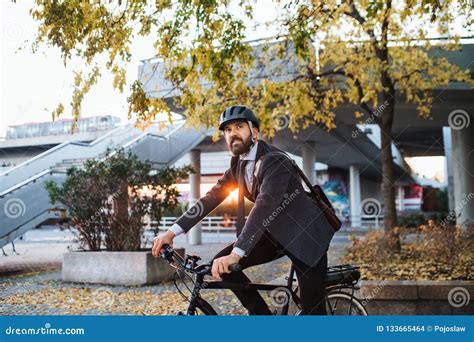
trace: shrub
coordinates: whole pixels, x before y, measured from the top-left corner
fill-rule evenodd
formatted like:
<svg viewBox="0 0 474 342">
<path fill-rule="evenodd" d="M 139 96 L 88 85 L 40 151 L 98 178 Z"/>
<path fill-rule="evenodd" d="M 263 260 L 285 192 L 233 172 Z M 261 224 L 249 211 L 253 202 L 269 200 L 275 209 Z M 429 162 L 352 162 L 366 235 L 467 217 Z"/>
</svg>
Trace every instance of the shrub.
<svg viewBox="0 0 474 342">
<path fill-rule="evenodd" d="M 81 249 L 95 251 L 103 249 L 111 251 L 135 251 L 141 249 L 141 237 L 143 233 L 143 219 L 145 215 L 149 215 L 155 220 L 160 221 L 163 211 L 172 209 L 178 206 L 179 190 L 173 185 L 181 178 L 185 178 L 192 169 L 188 167 L 179 168 L 165 167 L 154 171 L 150 162 L 142 162 L 132 154 L 120 150 L 105 160 L 90 160 L 86 161 L 82 170 L 74 167 L 68 170 L 66 179 L 62 185 L 52 182 L 47 182 L 46 186 L 51 203 L 59 202 L 67 208 L 71 219 L 71 224 L 76 230 Z"/>
<path fill-rule="evenodd" d="M 378 231 L 371 231 L 362 238 L 352 238 L 352 244 L 346 251 L 343 261 L 349 263 L 360 265 L 363 279 L 374 280 L 392 279 L 397 280 L 453 280 L 457 279 L 468 280 L 474 280 L 474 251 L 472 247 L 474 240 L 474 230 L 471 226 L 464 230 L 457 226 L 450 225 L 442 226 L 429 221 L 427 225 L 421 225 L 414 234 L 401 235 L 401 249 L 399 253 L 393 251 L 388 245 L 387 240 L 383 233 Z"/>
</svg>

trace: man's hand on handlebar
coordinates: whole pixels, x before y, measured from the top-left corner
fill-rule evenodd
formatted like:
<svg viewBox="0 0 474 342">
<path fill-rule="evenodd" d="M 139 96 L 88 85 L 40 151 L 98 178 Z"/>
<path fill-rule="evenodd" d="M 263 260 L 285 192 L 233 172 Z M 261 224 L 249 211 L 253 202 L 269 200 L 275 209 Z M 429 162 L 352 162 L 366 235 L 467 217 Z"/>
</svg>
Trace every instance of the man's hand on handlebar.
<svg viewBox="0 0 474 342">
<path fill-rule="evenodd" d="M 211 271 L 213 279 L 221 280 L 221 279 L 220 275 L 224 273 L 231 273 L 229 266 L 233 264 L 237 264 L 240 260 L 241 258 L 238 254 L 230 253 L 232 254 L 215 259 L 214 260 L 212 264 L 212 271 Z"/>
<path fill-rule="evenodd" d="M 161 250 L 163 250 L 163 244 L 167 244 L 171 246 L 172 248 L 173 244 L 173 240 L 175 236 L 175 234 L 171 231 L 169 230 L 155 238 L 153 247 L 152 248 L 152 254 L 154 257 L 158 257 Z"/>
</svg>

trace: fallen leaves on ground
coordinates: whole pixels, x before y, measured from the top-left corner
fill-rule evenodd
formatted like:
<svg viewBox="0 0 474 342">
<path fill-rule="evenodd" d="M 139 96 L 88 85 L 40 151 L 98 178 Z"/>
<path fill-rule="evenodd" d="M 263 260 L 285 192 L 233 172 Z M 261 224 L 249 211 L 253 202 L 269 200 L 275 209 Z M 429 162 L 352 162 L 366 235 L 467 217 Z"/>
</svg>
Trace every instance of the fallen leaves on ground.
<svg viewBox="0 0 474 342">
<path fill-rule="evenodd" d="M 0 307 L 7 308 L 12 307 L 11 314 L 15 314 L 15 306 L 36 314 L 47 314 L 53 312 L 72 315 L 115 314 L 140 315 L 175 315 L 180 311 L 186 311 L 188 303 L 178 292 L 173 290 L 161 289 L 162 293 L 158 293 L 140 287 L 131 287 L 118 289 L 111 286 L 73 286 L 52 280 L 43 280 L 39 282 L 33 282 L 23 281 L 21 284 L 9 281 L 0 284 L 0 288 L 7 289 L 13 287 L 17 290 L 11 295 L 5 293 L 0 299 Z M 235 295 L 229 290 L 202 289 L 201 294 L 202 298 L 209 302 L 219 315 L 247 315 L 247 312 Z M 260 265 L 246 269 L 245 272 L 253 282 L 265 283 L 281 275 L 288 274 L 291 264 L 289 260 L 280 259 L 270 264 Z M 271 307 L 271 300 L 269 291 L 260 291 L 263 297 Z M 179 288 L 190 298 L 190 294 L 182 283 Z M 192 286 L 191 282 L 187 281 L 188 288 Z"/>
<path fill-rule="evenodd" d="M 173 315 L 186 308 L 186 304 L 181 296 L 177 293 L 170 292 L 159 294 L 154 294 L 148 291 L 131 291 L 115 292 L 105 287 L 96 289 L 90 288 L 76 288 L 46 289 L 25 293 L 20 293 L 4 298 L 0 299 L 0 304 L 42 307 L 55 308 L 64 310 L 64 314 L 84 314 L 96 312 L 111 313 L 120 313 L 134 315 Z"/>
</svg>

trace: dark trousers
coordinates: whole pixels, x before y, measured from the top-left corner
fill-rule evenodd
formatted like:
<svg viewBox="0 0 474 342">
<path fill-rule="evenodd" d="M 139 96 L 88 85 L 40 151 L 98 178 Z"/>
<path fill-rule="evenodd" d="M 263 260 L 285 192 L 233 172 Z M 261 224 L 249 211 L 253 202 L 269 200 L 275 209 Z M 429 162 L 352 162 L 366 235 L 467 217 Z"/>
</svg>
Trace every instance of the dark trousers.
<svg viewBox="0 0 474 342">
<path fill-rule="evenodd" d="M 287 255 L 295 266 L 296 275 L 298 280 L 302 310 L 301 314 L 306 315 L 327 315 L 325 302 L 326 288 L 327 264 L 327 253 L 325 253 L 315 267 L 310 267 L 296 258 L 290 253 L 267 232 L 265 232 L 255 246 L 249 255 L 241 259 L 240 263 L 242 270 L 249 267 L 269 262 Z M 270 315 L 272 314 L 262 296 L 255 290 L 233 290 L 234 293 L 249 312 L 250 315 Z M 240 283 L 247 283 L 251 280 L 241 271 L 221 275 L 222 281 Z M 231 243 L 218 253 L 213 259 L 231 254 L 233 246 Z"/>
</svg>

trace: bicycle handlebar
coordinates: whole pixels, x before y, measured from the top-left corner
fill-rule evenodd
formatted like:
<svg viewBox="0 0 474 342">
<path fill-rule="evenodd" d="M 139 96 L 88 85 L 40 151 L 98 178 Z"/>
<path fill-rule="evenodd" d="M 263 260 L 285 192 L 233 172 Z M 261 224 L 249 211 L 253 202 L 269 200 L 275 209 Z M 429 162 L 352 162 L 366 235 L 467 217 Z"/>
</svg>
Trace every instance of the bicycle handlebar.
<svg viewBox="0 0 474 342">
<path fill-rule="evenodd" d="M 242 270 L 242 266 L 240 264 L 236 263 L 236 264 L 229 265 L 229 270 L 232 272 L 238 272 Z"/>
<path fill-rule="evenodd" d="M 174 253 L 174 249 L 168 244 L 163 244 L 162 248 L 166 251 L 160 253 L 160 257 L 170 262 L 174 259 L 172 258 L 175 257 L 183 268 L 185 268 L 185 263 L 183 258 L 177 254 Z M 236 263 L 236 264 L 229 265 L 229 270 L 232 272 L 238 272 L 242 270 L 242 266 L 240 264 Z M 209 264 L 209 269 L 204 272 L 210 274 L 211 266 L 211 264 Z"/>
<path fill-rule="evenodd" d="M 171 261 L 173 256 L 174 256 L 174 251 L 172 247 L 168 244 L 167 245 L 166 243 L 162 245 L 162 248 L 166 251 L 162 252 L 160 251 L 159 253 L 162 258 L 168 261 Z"/>
</svg>

